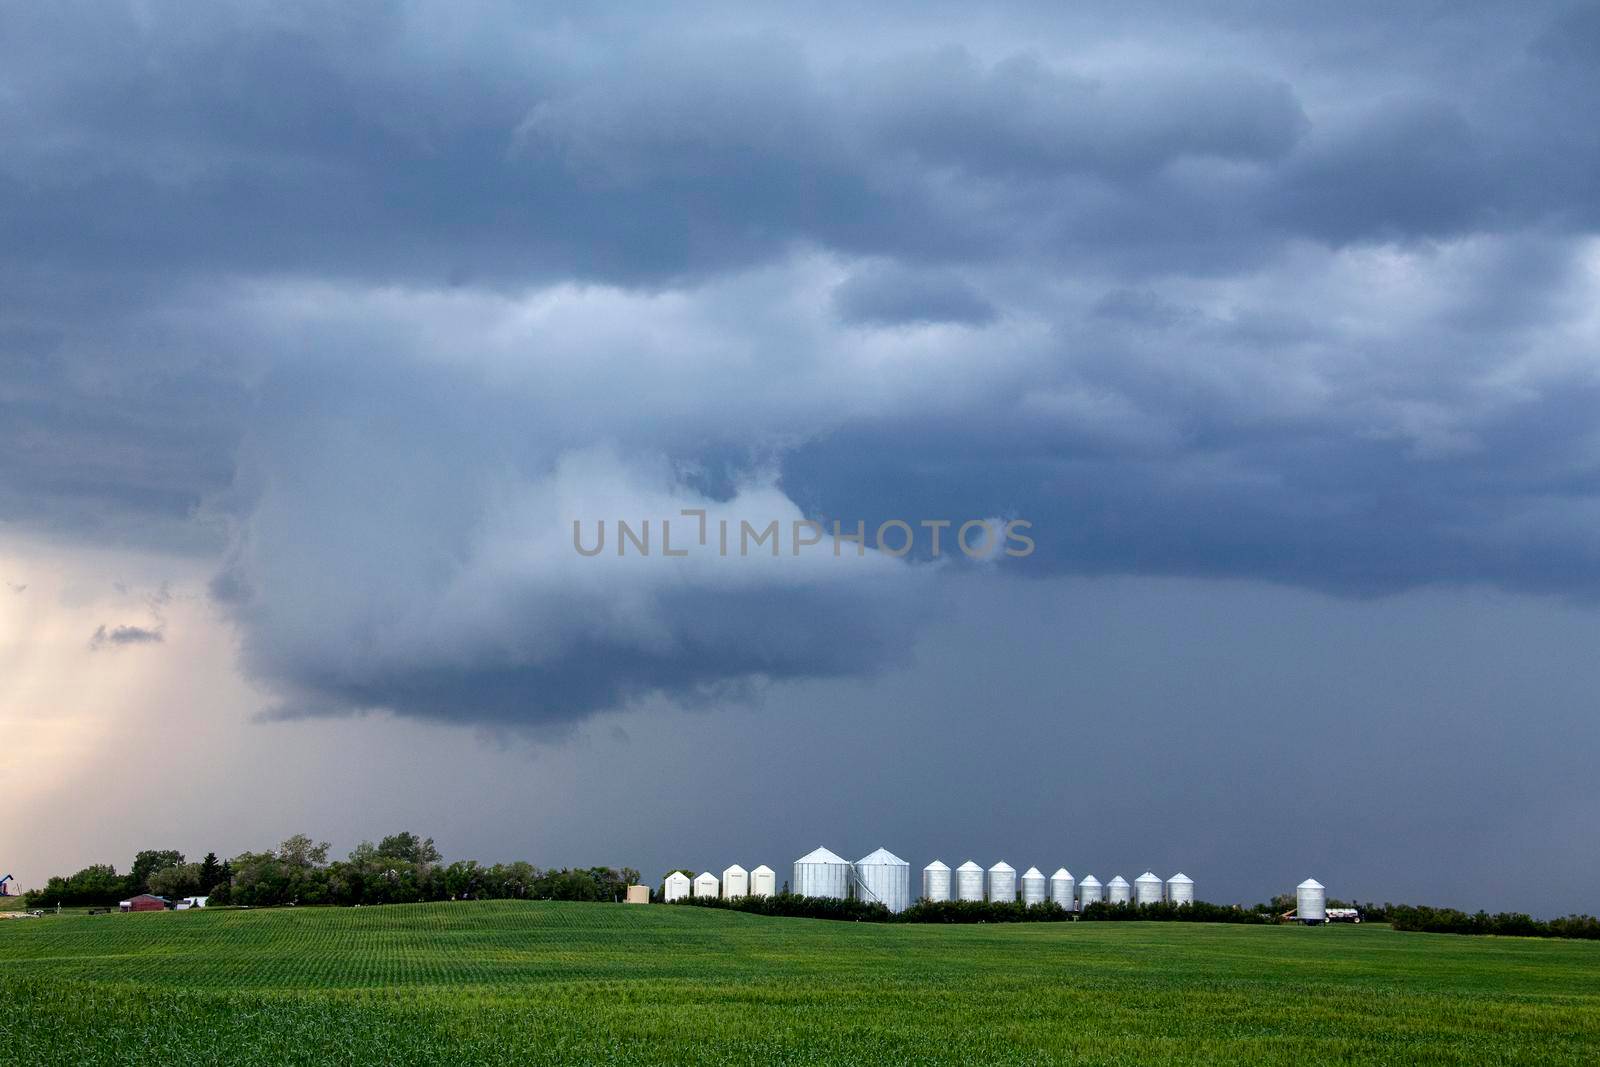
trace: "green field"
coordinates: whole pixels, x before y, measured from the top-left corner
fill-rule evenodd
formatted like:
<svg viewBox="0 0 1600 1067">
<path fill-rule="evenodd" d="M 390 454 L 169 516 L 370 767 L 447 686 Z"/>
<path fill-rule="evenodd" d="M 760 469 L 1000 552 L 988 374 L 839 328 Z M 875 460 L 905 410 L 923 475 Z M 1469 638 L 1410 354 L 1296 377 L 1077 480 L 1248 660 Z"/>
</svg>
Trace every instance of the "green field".
<svg viewBox="0 0 1600 1067">
<path fill-rule="evenodd" d="M 1376 1062 L 1380 1063 L 1600 1063 L 1600 944 L 1397 933 L 1372 925 L 1316 929 L 1123 922 L 976 926 L 901 926 L 768 918 L 685 907 L 492 902 L 335 909 L 83 915 L 0 922 L 0 1057 L 12 1064 L 177 1063 L 862 1063 Z"/>
</svg>

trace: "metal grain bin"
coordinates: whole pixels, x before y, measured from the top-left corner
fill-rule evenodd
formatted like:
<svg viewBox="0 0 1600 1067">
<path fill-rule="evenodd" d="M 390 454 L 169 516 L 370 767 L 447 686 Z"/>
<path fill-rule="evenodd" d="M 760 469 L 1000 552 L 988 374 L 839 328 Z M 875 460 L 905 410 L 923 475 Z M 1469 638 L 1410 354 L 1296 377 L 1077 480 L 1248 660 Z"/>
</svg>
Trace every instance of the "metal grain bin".
<svg viewBox="0 0 1600 1067">
<path fill-rule="evenodd" d="M 824 847 L 819 848 L 794 862 L 793 890 L 798 895 L 839 899 L 848 898 L 851 885 L 854 880 L 854 869 L 851 863 Z"/>
<path fill-rule="evenodd" d="M 924 868 L 922 893 L 923 899 L 936 902 L 948 901 L 952 899 L 952 873 L 950 868 L 939 860 L 935 860 Z"/>
<path fill-rule="evenodd" d="M 1066 868 L 1062 867 L 1050 877 L 1050 896 L 1053 902 L 1069 911 L 1074 910 L 1074 896 L 1076 885 L 1074 877 Z"/>
<path fill-rule="evenodd" d="M 1092 874 L 1085 877 L 1078 885 L 1080 904 L 1084 907 L 1104 901 L 1103 884 Z"/>
<path fill-rule="evenodd" d="M 969 859 L 956 870 L 956 885 L 957 899 L 963 901 L 982 901 L 984 897 L 984 869 Z"/>
<path fill-rule="evenodd" d="M 1194 881 L 1180 872 L 1167 880 L 1167 898 L 1170 903 L 1179 905 L 1192 904 L 1195 898 Z"/>
<path fill-rule="evenodd" d="M 1135 880 L 1134 886 L 1136 902 L 1142 905 L 1161 903 L 1164 885 L 1163 880 L 1152 872 L 1147 871 Z"/>
<path fill-rule="evenodd" d="M 1017 898 L 1017 878 L 1015 869 L 1004 861 L 999 861 L 988 870 L 987 899 L 992 902 L 1014 902 Z"/>
<path fill-rule="evenodd" d="M 882 847 L 855 863 L 855 873 L 857 897 L 862 900 L 882 903 L 892 912 L 904 911 L 910 904 L 909 864 Z"/>
<path fill-rule="evenodd" d="M 1325 887 L 1315 880 L 1309 878 L 1297 886 L 1296 895 L 1296 918 L 1300 921 L 1308 923 L 1321 923 L 1326 921 L 1326 902 Z"/>
<path fill-rule="evenodd" d="M 1131 902 L 1132 887 L 1122 876 L 1117 875 L 1107 885 L 1107 902 L 1114 904 Z"/>
</svg>

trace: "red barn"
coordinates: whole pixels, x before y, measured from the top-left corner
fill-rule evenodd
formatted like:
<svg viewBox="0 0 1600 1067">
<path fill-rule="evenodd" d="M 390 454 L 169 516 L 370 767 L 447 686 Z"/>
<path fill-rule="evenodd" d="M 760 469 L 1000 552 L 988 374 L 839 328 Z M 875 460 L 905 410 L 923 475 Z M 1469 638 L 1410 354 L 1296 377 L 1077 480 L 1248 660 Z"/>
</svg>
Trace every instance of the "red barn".
<svg viewBox="0 0 1600 1067">
<path fill-rule="evenodd" d="M 148 894 L 141 894 L 128 900 L 120 902 L 121 911 L 141 912 L 166 910 L 167 902 L 164 898 Z"/>
</svg>

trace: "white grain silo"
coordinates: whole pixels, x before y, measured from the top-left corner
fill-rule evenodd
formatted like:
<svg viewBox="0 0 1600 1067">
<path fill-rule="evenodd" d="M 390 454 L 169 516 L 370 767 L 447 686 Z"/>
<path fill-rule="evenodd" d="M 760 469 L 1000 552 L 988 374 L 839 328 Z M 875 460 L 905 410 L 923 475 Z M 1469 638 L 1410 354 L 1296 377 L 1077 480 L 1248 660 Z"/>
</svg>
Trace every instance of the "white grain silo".
<svg viewBox="0 0 1600 1067">
<path fill-rule="evenodd" d="M 1104 898 L 1102 883 L 1092 874 L 1085 877 L 1078 885 L 1080 901 L 1083 907 L 1102 902 Z"/>
<path fill-rule="evenodd" d="M 763 864 L 751 871 L 750 892 L 752 896 L 769 897 L 775 895 L 776 891 L 775 870 Z"/>
<path fill-rule="evenodd" d="M 856 862 L 855 867 L 857 899 L 884 904 L 892 912 L 898 913 L 910 906 L 910 880 L 909 864 L 882 847 Z"/>
<path fill-rule="evenodd" d="M 847 899 L 854 877 L 854 870 L 851 863 L 824 847 L 819 848 L 794 862 L 793 892 L 803 896 Z"/>
<path fill-rule="evenodd" d="M 1074 894 L 1076 886 L 1073 875 L 1063 867 L 1052 875 L 1050 881 L 1050 895 L 1052 902 L 1071 912 L 1074 908 Z"/>
<path fill-rule="evenodd" d="M 1107 899 L 1110 904 L 1125 904 L 1130 902 L 1132 890 L 1130 885 L 1122 876 L 1117 875 L 1107 885 Z"/>
<path fill-rule="evenodd" d="M 1004 861 L 999 861 L 988 870 L 987 899 L 992 902 L 1014 902 L 1017 898 L 1017 879 L 1015 869 Z"/>
<path fill-rule="evenodd" d="M 1314 879 L 1309 878 L 1297 886 L 1296 897 L 1296 916 L 1298 920 L 1308 923 L 1320 923 L 1326 921 L 1326 908 L 1325 887 Z"/>
<path fill-rule="evenodd" d="M 706 870 L 693 880 L 693 896 L 698 897 L 708 897 L 713 898 L 719 896 L 719 881 L 716 875 Z"/>
<path fill-rule="evenodd" d="M 666 877 L 664 885 L 664 901 L 670 902 L 690 896 L 691 890 L 691 879 L 681 871 L 674 871 Z"/>
<path fill-rule="evenodd" d="M 742 866 L 735 864 L 724 870 L 722 878 L 722 894 L 725 899 L 732 899 L 747 896 L 750 892 L 750 875 Z"/>
<path fill-rule="evenodd" d="M 1152 872 L 1147 871 L 1136 879 L 1134 885 L 1136 902 L 1142 905 L 1161 903 L 1163 894 L 1163 880 Z"/>
<path fill-rule="evenodd" d="M 1167 901 L 1173 904 L 1180 905 L 1192 904 L 1195 898 L 1194 881 L 1180 872 L 1166 881 Z"/>
<path fill-rule="evenodd" d="M 936 902 L 948 901 L 952 899 L 952 873 L 950 868 L 938 859 L 926 866 L 923 873 L 923 899 Z"/>
<path fill-rule="evenodd" d="M 1022 902 L 1026 905 L 1035 905 L 1044 903 L 1047 898 L 1047 880 L 1041 871 L 1036 867 L 1030 867 L 1022 875 L 1020 881 Z"/>
<path fill-rule="evenodd" d="M 961 865 L 955 872 L 957 899 L 961 901 L 982 901 L 984 897 L 984 869 L 974 862 L 969 860 Z"/>
</svg>

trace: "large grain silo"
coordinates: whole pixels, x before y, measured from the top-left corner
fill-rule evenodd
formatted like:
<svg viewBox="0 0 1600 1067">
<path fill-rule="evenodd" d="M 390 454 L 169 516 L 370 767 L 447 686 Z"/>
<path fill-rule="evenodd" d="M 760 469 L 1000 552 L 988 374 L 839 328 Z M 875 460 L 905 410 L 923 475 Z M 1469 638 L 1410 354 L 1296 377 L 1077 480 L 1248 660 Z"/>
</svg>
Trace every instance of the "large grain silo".
<svg viewBox="0 0 1600 1067">
<path fill-rule="evenodd" d="M 982 901 L 984 897 L 984 869 L 974 862 L 969 860 L 961 865 L 955 872 L 957 899 L 961 901 Z"/>
<path fill-rule="evenodd" d="M 1193 904 L 1195 898 L 1194 881 L 1180 872 L 1167 880 L 1166 886 L 1168 902 L 1179 905 Z"/>
<path fill-rule="evenodd" d="M 882 847 L 855 863 L 857 897 L 862 900 L 882 903 L 892 912 L 904 911 L 910 904 L 909 864 Z"/>
<path fill-rule="evenodd" d="M 1104 898 L 1102 883 L 1092 874 L 1087 876 L 1078 884 L 1080 902 L 1083 907 L 1102 902 Z"/>
<path fill-rule="evenodd" d="M 754 869 L 750 876 L 750 892 L 752 896 L 769 897 L 775 895 L 776 891 L 775 870 L 763 864 Z"/>
<path fill-rule="evenodd" d="M 952 900 L 952 873 L 950 868 L 939 860 L 935 860 L 924 868 L 922 894 L 925 900 L 939 902 Z"/>
<path fill-rule="evenodd" d="M 824 847 L 819 848 L 794 862 L 794 876 L 793 889 L 795 893 L 804 896 L 847 899 L 855 871 L 851 863 Z"/>
<path fill-rule="evenodd" d="M 674 871 L 665 878 L 663 897 L 666 902 L 670 902 L 690 896 L 691 890 L 691 879 L 681 871 Z"/>
<path fill-rule="evenodd" d="M 724 870 L 722 878 L 722 894 L 725 899 L 732 899 L 747 896 L 750 891 L 750 875 L 742 866 L 735 864 Z"/>
<path fill-rule="evenodd" d="M 1066 868 L 1062 867 L 1050 877 L 1050 896 L 1052 901 L 1070 912 L 1074 907 L 1074 894 L 1076 886 L 1074 877 Z"/>
<path fill-rule="evenodd" d="M 1026 905 L 1035 905 L 1044 903 L 1047 898 L 1047 880 L 1041 871 L 1036 867 L 1030 867 L 1022 875 L 1020 881 L 1022 902 Z"/>
<path fill-rule="evenodd" d="M 1152 872 L 1147 871 L 1136 879 L 1134 885 L 1136 902 L 1142 905 L 1161 903 L 1164 885 L 1163 880 Z"/>
<path fill-rule="evenodd" d="M 1122 876 L 1117 875 L 1107 885 L 1107 899 L 1110 904 L 1125 904 L 1131 902 L 1132 889 L 1130 885 Z"/>
<path fill-rule="evenodd" d="M 706 870 L 693 880 L 693 896 L 698 897 L 704 897 L 713 898 L 719 896 L 719 881 L 716 875 Z"/>
<path fill-rule="evenodd" d="M 1298 920 L 1308 923 L 1321 923 L 1326 921 L 1326 908 L 1325 887 L 1314 879 L 1309 878 L 1297 886 L 1296 895 L 1296 916 Z"/>
<path fill-rule="evenodd" d="M 993 865 L 988 872 L 987 899 L 992 902 L 1014 902 L 1017 898 L 1017 879 L 1015 869 L 1002 860 Z"/>
</svg>

